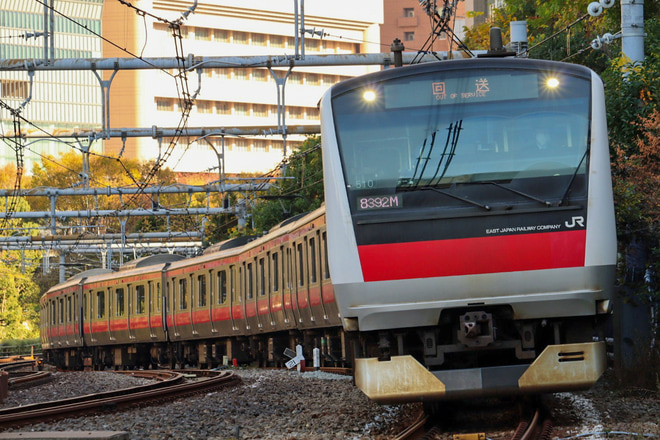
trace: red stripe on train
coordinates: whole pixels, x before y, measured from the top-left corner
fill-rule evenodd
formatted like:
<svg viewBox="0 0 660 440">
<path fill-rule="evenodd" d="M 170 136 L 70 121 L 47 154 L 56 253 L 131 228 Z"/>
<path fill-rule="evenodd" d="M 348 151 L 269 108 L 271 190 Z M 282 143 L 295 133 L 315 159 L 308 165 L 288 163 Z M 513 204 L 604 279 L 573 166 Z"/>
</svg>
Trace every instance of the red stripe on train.
<svg viewBox="0 0 660 440">
<path fill-rule="evenodd" d="M 586 246 L 586 230 L 558 232 L 442 240 L 358 246 L 358 250 L 365 282 L 492 273 L 510 272 L 575 267 L 583 266 Z"/>
</svg>

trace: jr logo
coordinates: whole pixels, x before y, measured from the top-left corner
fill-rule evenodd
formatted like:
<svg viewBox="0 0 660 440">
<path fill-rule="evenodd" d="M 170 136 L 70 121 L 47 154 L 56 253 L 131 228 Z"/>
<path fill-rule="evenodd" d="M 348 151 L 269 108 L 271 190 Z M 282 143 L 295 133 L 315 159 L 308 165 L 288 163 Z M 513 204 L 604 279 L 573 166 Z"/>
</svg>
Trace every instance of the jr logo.
<svg viewBox="0 0 660 440">
<path fill-rule="evenodd" d="M 565 222 L 565 226 L 568 228 L 573 228 L 577 225 L 581 227 L 584 227 L 584 218 L 581 216 L 573 216 L 570 225 L 568 221 Z"/>
</svg>

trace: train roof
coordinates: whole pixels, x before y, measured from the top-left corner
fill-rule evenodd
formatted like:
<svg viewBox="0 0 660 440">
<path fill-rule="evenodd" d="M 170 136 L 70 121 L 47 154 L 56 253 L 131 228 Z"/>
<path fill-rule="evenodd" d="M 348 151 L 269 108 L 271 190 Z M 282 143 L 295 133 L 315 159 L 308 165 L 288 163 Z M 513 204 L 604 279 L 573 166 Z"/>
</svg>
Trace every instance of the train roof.
<svg viewBox="0 0 660 440">
<path fill-rule="evenodd" d="M 119 269 L 119 271 L 125 271 L 142 268 L 150 266 L 168 263 L 178 261 L 184 259 L 185 257 L 175 254 L 159 254 L 144 257 L 133 260 L 123 265 Z"/>
</svg>

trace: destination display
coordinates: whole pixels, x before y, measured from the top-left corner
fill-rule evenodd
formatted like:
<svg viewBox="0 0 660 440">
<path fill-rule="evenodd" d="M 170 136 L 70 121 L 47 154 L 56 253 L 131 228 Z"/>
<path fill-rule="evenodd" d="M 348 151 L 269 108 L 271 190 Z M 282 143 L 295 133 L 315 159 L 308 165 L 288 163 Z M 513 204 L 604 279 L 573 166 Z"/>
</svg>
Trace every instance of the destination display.
<svg viewBox="0 0 660 440">
<path fill-rule="evenodd" d="M 397 108 L 416 107 L 424 105 L 450 105 L 522 99 L 534 99 L 539 97 L 539 79 L 537 73 L 512 74 L 486 71 L 478 75 L 455 77 L 451 76 L 439 77 L 426 77 L 410 81 L 385 84 L 384 91 L 385 108 L 392 109 Z"/>
</svg>

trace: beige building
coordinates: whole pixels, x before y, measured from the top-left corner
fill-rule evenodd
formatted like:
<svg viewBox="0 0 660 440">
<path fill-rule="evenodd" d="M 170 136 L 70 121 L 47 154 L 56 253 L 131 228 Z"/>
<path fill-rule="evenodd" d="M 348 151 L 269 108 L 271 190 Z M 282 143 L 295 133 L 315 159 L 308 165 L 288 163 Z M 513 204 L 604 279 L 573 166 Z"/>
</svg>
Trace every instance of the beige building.
<svg viewBox="0 0 660 440">
<path fill-rule="evenodd" d="M 258 55 L 295 55 L 295 2 L 290 0 L 199 0 L 197 7 L 182 23 L 180 41 L 175 39 L 165 20 L 175 21 L 193 5 L 193 0 L 131 0 L 131 4 L 148 14 L 139 13 L 115 0 L 56 0 L 54 58 L 130 58 L 122 48 L 139 57 L 177 57 L 176 44 L 184 55 L 228 57 Z M 32 89 L 28 72 L 0 72 L 1 98 L 16 109 L 31 96 L 21 115 L 35 125 L 22 124 L 23 133 L 46 132 L 55 134 L 77 130 L 100 130 L 102 117 L 101 90 L 98 79 L 89 71 L 35 72 Z M 278 94 L 275 78 L 267 68 L 215 68 L 186 72 L 189 94 L 198 93 L 186 123 L 189 127 L 277 126 Z M 383 20 L 383 0 L 317 2 L 308 0 L 304 5 L 304 25 L 313 35 L 307 34 L 305 49 L 307 55 L 381 52 L 379 31 Z M 181 118 L 180 95 L 174 76 L 177 71 L 143 70 L 119 70 L 110 83 L 110 128 L 178 127 Z M 295 67 L 285 83 L 286 125 L 319 125 L 317 103 L 326 89 L 337 81 L 380 68 L 363 66 L 335 67 Z M 25 38 L 28 33 L 43 30 L 44 5 L 32 0 L 0 0 L 3 24 L 0 30 L 0 58 L 38 60 L 44 56 L 43 37 Z M 283 141 L 281 136 L 225 138 L 225 167 L 227 173 L 268 171 L 283 158 Z M 206 142 L 183 136 L 173 150 L 165 166 L 180 172 L 200 172 L 219 165 L 217 156 Z M 168 148 L 169 139 L 128 138 L 124 142 L 120 138 L 93 142 L 90 151 L 143 160 L 156 159 Z M 26 170 L 45 153 L 56 155 L 72 148 L 60 142 L 38 141 L 25 148 Z M 10 113 L 2 108 L 1 133 L 11 134 L 13 123 Z M 0 156 L 0 165 L 17 160 L 9 147 Z M 289 136 L 287 140 L 288 152 L 305 138 Z M 276 76 L 283 77 L 287 69 L 273 69 Z M 221 140 L 216 138 L 210 141 L 219 150 Z M 113 72 L 105 71 L 102 78 L 107 82 Z M 104 36 L 103 41 L 87 29 Z"/>
<path fill-rule="evenodd" d="M 295 55 L 295 25 L 294 2 L 290 0 L 249 1 L 241 0 L 212 0 L 199 3 L 193 14 L 188 15 L 181 28 L 181 43 L 186 55 L 208 56 Z M 201 70 L 201 78 L 195 70 L 187 73 L 189 94 L 199 90 L 188 121 L 188 127 L 276 126 L 278 110 L 278 88 L 273 74 L 282 79 L 288 69 L 244 68 L 214 68 Z M 376 0 L 357 2 L 340 0 L 332 2 L 305 2 L 304 28 L 321 32 L 324 36 L 306 34 L 305 55 L 379 52 L 379 28 L 382 21 L 382 1 Z M 177 127 L 181 118 L 180 95 L 171 71 L 141 70 L 137 71 L 120 71 L 113 80 L 111 88 L 111 127 Z M 174 57 L 176 42 L 167 23 L 139 15 L 117 2 L 105 2 L 103 13 L 104 36 L 119 46 L 144 57 Z M 285 121 L 287 125 L 319 125 L 317 104 L 324 91 L 336 82 L 378 67 L 346 67 L 295 67 L 287 78 L 284 94 L 286 105 Z M 225 169 L 227 173 L 268 171 L 283 158 L 283 140 L 281 136 L 225 137 Z M 218 165 L 216 155 L 206 142 L 183 137 L 173 151 L 167 165 L 180 172 L 198 172 Z M 155 159 L 168 147 L 169 139 L 129 138 L 125 144 L 119 139 L 106 141 L 106 151 L 116 155 L 123 149 L 125 156 L 143 159 Z M 140 0 L 132 3 L 156 16 L 172 21 L 177 19 L 192 5 L 191 1 L 167 0 Z M 103 57 L 127 56 L 116 47 L 104 44 Z M 287 153 L 305 138 L 299 136 L 287 136 Z M 221 137 L 211 139 L 218 152 L 221 147 Z"/>
</svg>

